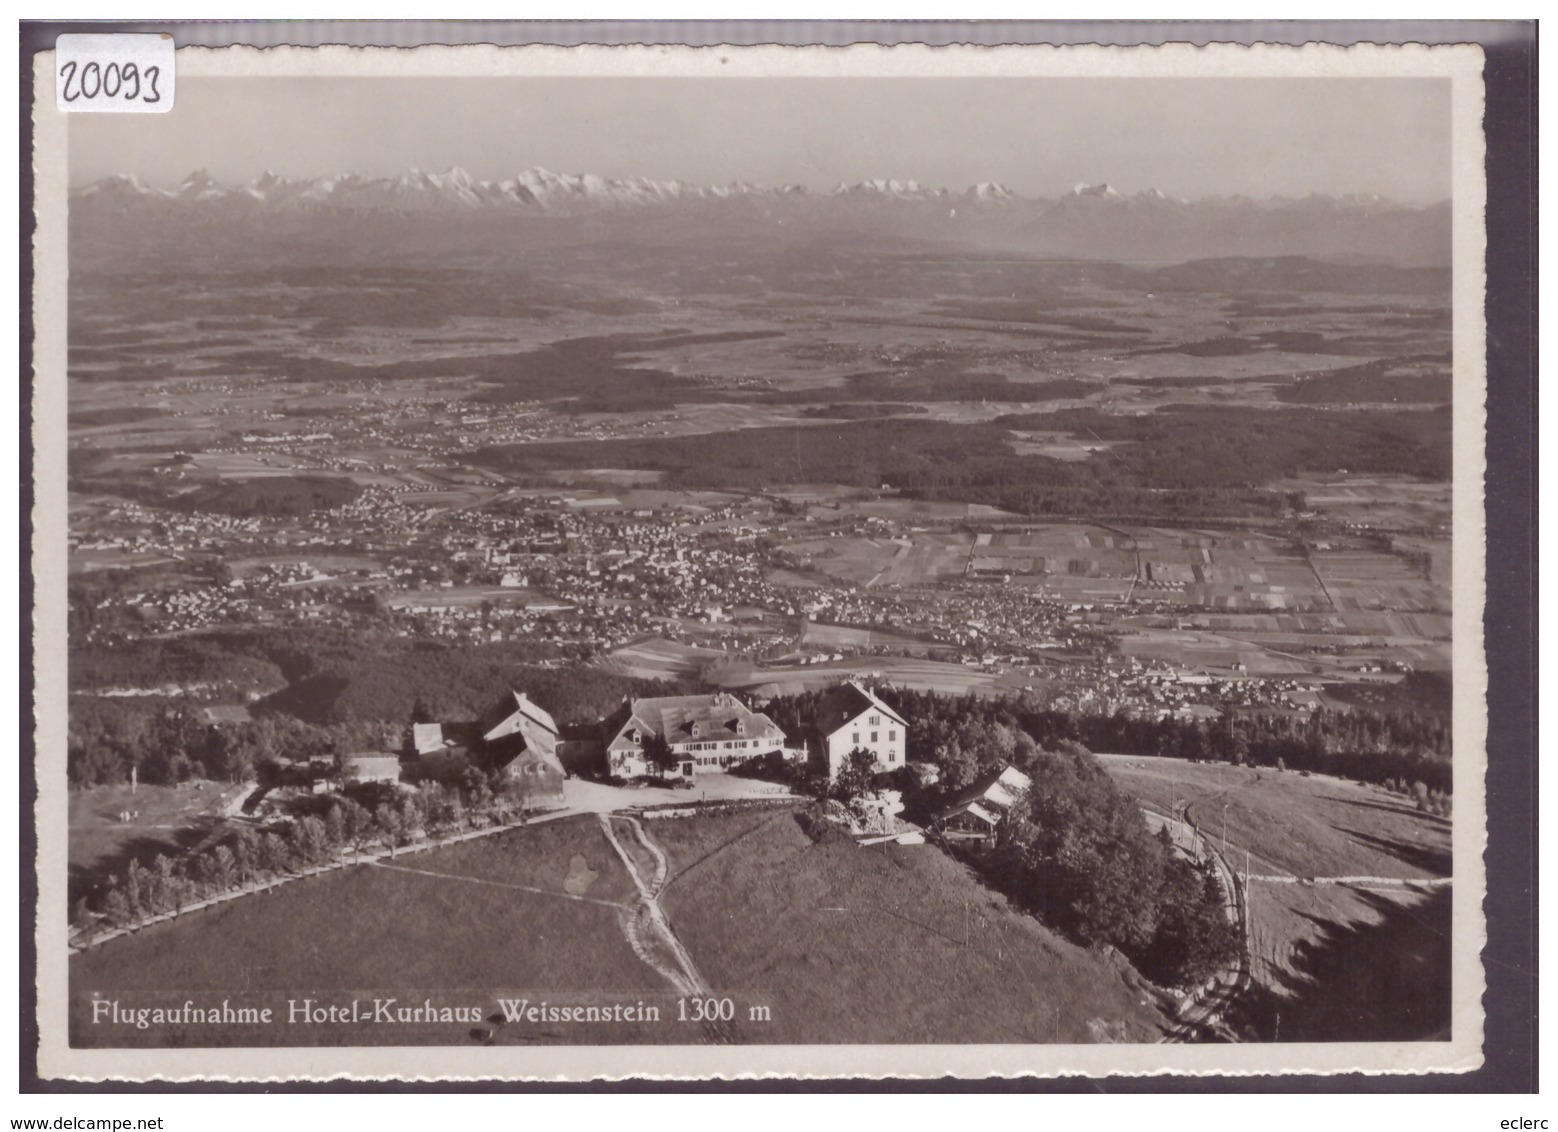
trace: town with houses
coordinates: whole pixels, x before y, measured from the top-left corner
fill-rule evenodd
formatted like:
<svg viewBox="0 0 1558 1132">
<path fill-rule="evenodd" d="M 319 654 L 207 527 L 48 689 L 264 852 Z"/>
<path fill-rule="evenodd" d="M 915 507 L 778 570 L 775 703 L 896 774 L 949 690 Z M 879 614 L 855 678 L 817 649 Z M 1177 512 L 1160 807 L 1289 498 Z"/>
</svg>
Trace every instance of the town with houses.
<svg viewBox="0 0 1558 1132">
<path fill-rule="evenodd" d="M 1166 657 L 1117 655 L 1111 643 L 1122 627 L 1141 622 L 1181 629 L 1211 625 L 1204 607 L 1176 602 L 1173 588 L 1143 585 L 1080 599 L 1036 585 L 1016 585 L 971 557 L 965 570 L 916 587 L 843 583 L 823 571 L 788 543 L 866 539 L 903 545 L 935 528 L 867 513 L 848 504 L 797 508 L 773 497 L 720 497 L 706 502 L 662 492 L 632 508 L 602 494 L 508 490 L 472 473 L 481 483 L 482 506 L 430 506 L 424 487 L 367 485 L 355 500 L 302 519 L 170 511 L 114 499 L 93 503 L 91 527 L 71 535 L 73 566 L 85 578 L 126 565 L 174 569 L 177 583 L 146 590 L 118 587 L 102 592 L 80 642 L 109 644 L 147 634 L 174 636 L 233 626 L 380 626 L 405 637 L 471 645 L 516 641 L 551 645 L 557 657 L 609 664 L 648 641 L 664 646 L 663 674 L 695 674 L 717 663 L 736 687 L 786 686 L 808 681 L 807 666 L 870 673 L 872 657 L 917 656 L 977 673 L 976 688 L 1042 690 L 1058 707 L 1216 718 L 1225 704 L 1316 708 L 1332 675 L 1251 673 L 1243 662 L 1188 666 Z M 1355 674 L 1410 671 L 1411 665 L 1384 658 L 1354 664 Z M 202 458 L 180 454 L 168 463 L 175 477 L 199 474 Z M 939 529 L 979 532 L 977 519 Z M 872 627 L 832 634 L 829 627 Z"/>
</svg>

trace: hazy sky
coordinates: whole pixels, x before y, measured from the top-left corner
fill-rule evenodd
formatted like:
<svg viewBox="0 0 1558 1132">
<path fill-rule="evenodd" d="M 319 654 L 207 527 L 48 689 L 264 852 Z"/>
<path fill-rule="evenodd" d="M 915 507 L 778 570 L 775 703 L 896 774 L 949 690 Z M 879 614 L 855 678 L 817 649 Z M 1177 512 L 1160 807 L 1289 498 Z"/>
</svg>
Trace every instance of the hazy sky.
<svg viewBox="0 0 1558 1132">
<path fill-rule="evenodd" d="M 516 79 L 201 79 L 180 77 L 175 110 L 164 115 L 75 115 L 69 123 L 73 183 L 124 171 L 165 186 L 202 167 L 221 181 L 247 181 L 268 168 L 289 177 L 348 172 L 377 176 L 460 165 L 479 178 L 505 177 L 536 165 L 563 172 L 714 182 L 801 183 L 817 189 L 873 177 L 915 179 L 930 187 L 962 188 L 979 180 L 1001 181 L 1023 195 L 1056 195 L 1079 181 L 1106 181 L 1129 193 L 1154 186 L 1177 196 L 1372 193 L 1418 202 L 1450 197 L 1449 81 L 1410 79 L 667 79 L 580 78 Z"/>
</svg>

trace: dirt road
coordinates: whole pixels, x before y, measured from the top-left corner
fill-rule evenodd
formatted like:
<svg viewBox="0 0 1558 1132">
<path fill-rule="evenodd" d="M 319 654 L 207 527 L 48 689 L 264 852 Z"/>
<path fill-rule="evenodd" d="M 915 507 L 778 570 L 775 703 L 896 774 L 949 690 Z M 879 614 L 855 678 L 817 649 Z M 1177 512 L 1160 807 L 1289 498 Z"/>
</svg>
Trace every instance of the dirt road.
<svg viewBox="0 0 1558 1132">
<path fill-rule="evenodd" d="M 690 955 L 672 930 L 658 898 L 669 880 L 670 864 L 663 850 L 652 840 L 637 817 L 602 813 L 597 815 L 603 833 L 620 858 L 638 890 L 640 898 L 636 906 L 624 910 L 619 917 L 627 940 L 637 955 L 670 983 L 679 993 L 690 998 L 712 997 L 707 983 L 698 971 Z M 699 1024 L 708 1041 L 726 1045 L 735 1039 L 727 1023 L 711 1019 Z M 617 822 L 631 828 L 633 842 L 627 846 L 619 836 Z"/>
<path fill-rule="evenodd" d="M 597 816 L 603 833 L 623 863 L 639 893 L 639 902 L 623 914 L 623 927 L 629 942 L 642 960 L 657 971 L 678 991 L 687 995 L 706 994 L 708 988 L 694 966 L 692 959 L 669 926 L 658 899 L 669 875 L 669 863 L 662 850 L 647 835 L 638 819 L 631 817 L 616 817 L 602 813 Z M 625 823 L 631 830 L 640 853 L 630 852 L 618 836 L 617 822 Z M 644 856 L 651 862 L 649 870 L 644 867 Z"/>
</svg>

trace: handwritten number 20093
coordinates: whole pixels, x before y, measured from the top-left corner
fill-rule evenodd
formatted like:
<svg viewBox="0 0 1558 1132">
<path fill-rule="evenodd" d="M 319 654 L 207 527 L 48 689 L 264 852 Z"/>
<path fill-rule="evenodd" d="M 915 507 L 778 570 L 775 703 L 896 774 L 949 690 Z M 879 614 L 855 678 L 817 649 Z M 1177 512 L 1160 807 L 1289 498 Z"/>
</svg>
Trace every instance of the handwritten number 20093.
<svg viewBox="0 0 1558 1132">
<path fill-rule="evenodd" d="M 161 68 L 154 66 L 148 67 L 143 71 L 134 63 L 119 64 L 111 62 L 105 67 L 94 61 L 78 67 L 77 61 L 68 61 L 61 68 L 61 76 L 64 80 L 63 97 L 67 103 L 83 98 L 90 100 L 103 96 L 110 98 L 122 97 L 127 101 L 141 100 L 149 104 L 161 102 L 161 95 L 157 88 Z"/>
</svg>

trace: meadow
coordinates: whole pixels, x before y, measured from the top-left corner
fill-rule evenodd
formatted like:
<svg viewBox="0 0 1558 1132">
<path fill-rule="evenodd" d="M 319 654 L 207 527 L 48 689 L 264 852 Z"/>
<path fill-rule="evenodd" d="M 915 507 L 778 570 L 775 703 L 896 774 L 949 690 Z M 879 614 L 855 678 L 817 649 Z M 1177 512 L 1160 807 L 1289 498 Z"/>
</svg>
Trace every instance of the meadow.
<svg viewBox="0 0 1558 1132">
<path fill-rule="evenodd" d="M 674 994 L 628 943 L 624 919 L 635 889 L 593 815 L 580 815 L 306 879 L 151 927 L 71 958 L 72 1041 L 82 1045 L 424 1044 L 578 1042 L 690 1042 L 711 1036 L 674 1025 Z M 1066 942 L 983 886 L 967 868 L 931 846 L 858 848 L 846 837 L 813 842 L 789 809 L 644 822 L 671 862 L 663 902 L 669 922 L 717 997 L 730 997 L 743 1008 L 721 1039 L 739 1042 L 1045 1042 L 1153 1041 L 1167 1030 L 1157 995 L 1124 964 Z M 346 1002 L 396 996 L 402 1003 L 478 1004 L 482 1022 L 436 1022 L 391 1028 L 351 1022 L 315 1026 L 126 1028 L 91 1024 L 90 1001 L 97 994 L 144 1006 L 216 1001 L 270 1005 L 285 1016 L 288 1001 Z M 497 1001 L 505 996 L 573 1003 L 642 1002 L 660 1006 L 663 1021 L 555 1026 L 503 1025 Z"/>
<path fill-rule="evenodd" d="M 467 843 L 306 879 L 160 924 L 71 959 L 72 1039 L 76 1044 L 276 1044 L 457 1043 L 471 1041 L 470 1026 L 441 1024 L 408 1030 L 349 1025 L 269 1028 L 257 1032 L 234 1028 L 134 1031 L 109 1035 L 85 1021 L 84 1006 L 96 992 L 136 1001 L 231 998 L 274 1005 L 284 1013 L 287 999 L 345 1000 L 395 996 L 407 1002 L 479 1002 L 491 1012 L 497 996 L 641 997 L 663 991 L 663 983 L 632 951 L 618 921 L 633 887 L 591 815 L 531 826 Z M 573 1041 L 649 1040 L 631 1025 L 576 1030 Z"/>
<path fill-rule="evenodd" d="M 968 868 L 931 845 L 857 847 L 846 838 L 812 841 L 790 813 L 754 814 L 656 823 L 651 831 L 672 858 L 672 877 L 663 897 L 671 923 L 713 986 L 772 1007 L 772 1021 L 760 1030 L 767 1040 L 779 1042 L 1046 1042 L 1155 1041 L 1165 1030 L 1156 994 L 1139 985 L 1129 968 L 1067 942 L 981 884 Z"/>
<path fill-rule="evenodd" d="M 1449 889 L 1399 883 L 1441 881 L 1451 875 L 1450 820 L 1418 811 L 1410 799 L 1378 787 L 1326 776 L 1106 754 L 1100 760 L 1120 784 L 1163 814 L 1188 801 L 1190 816 L 1213 846 L 1222 847 L 1225 815 L 1227 859 L 1236 872 L 1250 871 L 1249 904 L 1256 987 L 1243 1009 L 1244 1023 L 1259 1040 L 1272 1040 L 1274 1032 L 1288 1040 L 1410 1040 L 1437 1037 L 1449 1018 Z M 1344 884 L 1326 883 L 1336 877 L 1377 879 Z"/>
</svg>

